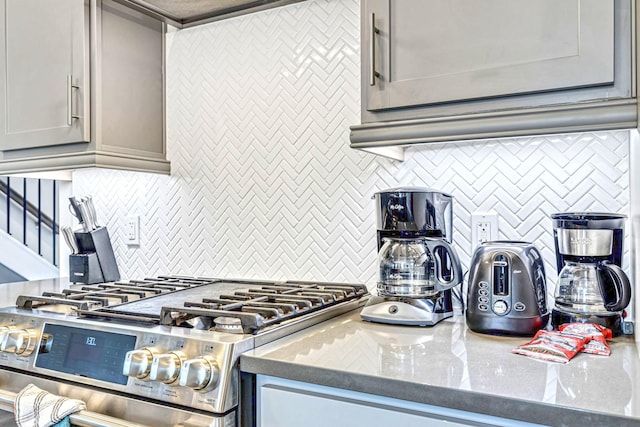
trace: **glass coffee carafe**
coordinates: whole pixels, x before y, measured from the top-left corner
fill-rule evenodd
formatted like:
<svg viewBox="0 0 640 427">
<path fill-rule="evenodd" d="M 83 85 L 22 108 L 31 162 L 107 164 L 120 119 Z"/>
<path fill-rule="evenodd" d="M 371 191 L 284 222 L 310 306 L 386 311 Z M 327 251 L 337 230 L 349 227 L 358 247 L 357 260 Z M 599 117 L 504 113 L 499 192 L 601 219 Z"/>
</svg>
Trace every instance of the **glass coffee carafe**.
<svg viewBox="0 0 640 427">
<path fill-rule="evenodd" d="M 613 313 L 622 311 L 629 304 L 631 291 L 630 283 L 625 273 L 617 266 L 606 261 L 597 263 L 575 262 L 567 261 L 564 267 L 560 272 L 556 289 L 555 302 L 556 308 L 564 312 L 587 316 L 609 316 Z"/>
<path fill-rule="evenodd" d="M 455 250 L 443 239 L 423 237 L 411 238 L 394 238 L 388 237 L 383 239 L 383 245 L 379 254 L 379 271 L 378 294 L 382 296 L 391 296 L 413 298 L 425 298 L 456 286 L 462 279 L 461 267 Z"/>
</svg>

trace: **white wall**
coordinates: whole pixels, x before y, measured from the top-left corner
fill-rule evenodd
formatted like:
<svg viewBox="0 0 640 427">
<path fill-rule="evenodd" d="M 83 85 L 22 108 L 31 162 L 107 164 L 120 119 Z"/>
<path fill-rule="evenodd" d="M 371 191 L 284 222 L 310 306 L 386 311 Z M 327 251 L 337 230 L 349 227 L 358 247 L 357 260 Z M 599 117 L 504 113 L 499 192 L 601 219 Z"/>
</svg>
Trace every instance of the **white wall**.
<svg viewBox="0 0 640 427">
<path fill-rule="evenodd" d="M 470 213 L 492 209 L 500 213 L 500 238 L 533 241 L 543 252 L 549 277 L 555 279 L 550 213 L 583 210 L 627 213 L 629 209 L 629 133 L 624 131 L 439 144 L 408 149 L 406 162 L 397 162 L 349 149 L 349 126 L 360 122 L 359 2 L 355 0 L 310 0 L 296 4 L 173 33 L 169 36 L 168 67 L 168 151 L 172 166 L 172 176 L 101 170 L 77 171 L 74 177 L 74 194 L 94 194 L 100 222 L 108 224 L 123 277 L 130 278 L 169 273 L 228 277 L 360 281 L 373 285 L 376 277 L 375 217 L 372 195 L 375 191 L 399 185 L 431 186 L 454 194 L 454 239 L 466 269 L 471 254 Z M 125 216 L 133 213 L 141 215 L 141 246 L 133 249 L 124 245 Z"/>
</svg>

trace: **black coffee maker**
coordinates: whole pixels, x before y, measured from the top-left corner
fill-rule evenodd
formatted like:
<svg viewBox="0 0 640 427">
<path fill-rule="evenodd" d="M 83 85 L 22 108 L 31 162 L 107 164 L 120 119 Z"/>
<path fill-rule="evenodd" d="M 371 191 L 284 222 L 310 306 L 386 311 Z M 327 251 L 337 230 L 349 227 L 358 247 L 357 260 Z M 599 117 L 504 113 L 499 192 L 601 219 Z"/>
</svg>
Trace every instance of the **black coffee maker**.
<svg viewBox="0 0 640 427">
<path fill-rule="evenodd" d="M 451 246 L 452 236 L 452 212 L 453 198 L 449 194 L 427 188 L 415 187 L 401 187 L 381 191 L 372 196 L 376 202 L 379 275 L 377 287 L 377 296 L 372 297 L 360 314 L 364 320 L 383 323 L 430 326 L 453 315 L 452 288 L 462 283 L 462 272 L 455 249 Z"/>
<path fill-rule="evenodd" d="M 552 312 L 552 325 L 556 328 L 564 323 L 578 322 L 595 323 L 610 328 L 615 336 L 624 332 L 624 310 L 630 302 L 631 294 L 631 287 L 628 277 L 621 268 L 622 260 L 625 216 L 620 214 L 600 213 L 559 213 L 552 215 L 558 272 L 555 295 L 555 306 Z"/>
</svg>

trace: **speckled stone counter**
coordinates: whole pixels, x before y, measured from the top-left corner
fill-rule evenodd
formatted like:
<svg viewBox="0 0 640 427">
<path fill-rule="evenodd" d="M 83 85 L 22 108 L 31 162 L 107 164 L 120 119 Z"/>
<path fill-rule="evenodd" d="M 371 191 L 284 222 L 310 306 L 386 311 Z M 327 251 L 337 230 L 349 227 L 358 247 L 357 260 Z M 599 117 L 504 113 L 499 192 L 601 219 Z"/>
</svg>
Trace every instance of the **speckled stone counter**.
<svg viewBox="0 0 640 427">
<path fill-rule="evenodd" d="M 579 354 L 566 365 L 536 360 L 510 352 L 528 338 L 492 336 L 474 333 L 467 328 L 463 317 L 457 316 L 430 328 L 376 324 L 362 321 L 357 310 L 252 350 L 241 357 L 241 371 L 266 375 L 360 392 L 553 426 L 640 426 L 640 363 L 635 341 L 627 337 L 616 338 L 611 344 L 612 355 L 608 357 Z"/>
<path fill-rule="evenodd" d="M 23 295 L 40 295 L 44 292 L 56 292 L 75 286 L 66 278 L 54 278 L 52 279 L 48 279 L 18 282 L 4 283 L 0 284 L 0 307 L 13 306 L 15 303 L 18 296 Z"/>
</svg>

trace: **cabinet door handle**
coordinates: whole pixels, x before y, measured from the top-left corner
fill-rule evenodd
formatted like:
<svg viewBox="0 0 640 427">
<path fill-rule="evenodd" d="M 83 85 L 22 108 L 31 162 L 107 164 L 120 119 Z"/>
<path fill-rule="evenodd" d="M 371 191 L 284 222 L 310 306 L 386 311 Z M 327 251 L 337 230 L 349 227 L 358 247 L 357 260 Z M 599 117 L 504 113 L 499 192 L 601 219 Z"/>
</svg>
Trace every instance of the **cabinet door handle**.
<svg viewBox="0 0 640 427">
<path fill-rule="evenodd" d="M 370 31 L 369 50 L 370 48 L 369 57 L 369 71 L 370 69 L 369 82 L 370 86 L 375 86 L 376 82 L 376 78 L 380 78 L 380 73 L 376 71 L 375 67 L 376 63 L 375 59 L 376 57 L 376 36 L 380 31 L 375 25 L 375 13 L 371 13 L 370 18 L 369 25 Z"/>
<path fill-rule="evenodd" d="M 79 119 L 79 116 L 73 114 L 73 89 L 79 89 L 79 86 L 73 84 L 73 79 L 72 75 L 67 75 L 67 125 L 71 127 L 73 123 L 73 119 Z"/>
</svg>

